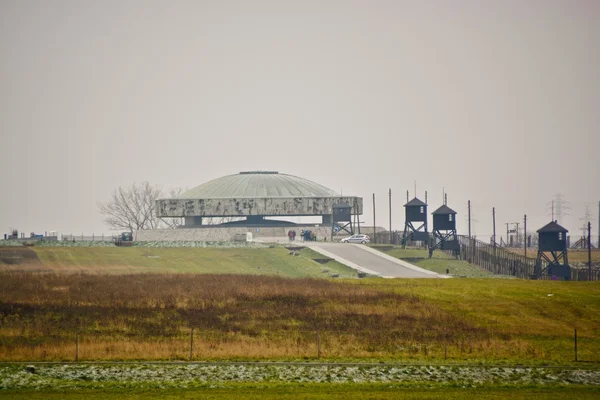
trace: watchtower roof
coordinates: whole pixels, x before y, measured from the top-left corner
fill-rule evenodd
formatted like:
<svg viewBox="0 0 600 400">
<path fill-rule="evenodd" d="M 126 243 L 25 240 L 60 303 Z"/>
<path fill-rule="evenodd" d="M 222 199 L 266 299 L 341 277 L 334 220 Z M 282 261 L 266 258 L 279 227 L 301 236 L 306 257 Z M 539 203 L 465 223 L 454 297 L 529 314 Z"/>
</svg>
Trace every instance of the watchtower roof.
<svg viewBox="0 0 600 400">
<path fill-rule="evenodd" d="M 415 197 L 416 198 L 414 198 L 404 205 L 404 207 L 423 206 L 427 206 L 427 204 Z"/>
<path fill-rule="evenodd" d="M 536 231 L 539 233 L 545 233 L 560 232 L 564 232 L 564 233 L 568 232 L 568 230 L 561 226 L 555 221 L 553 221 Z"/>
<path fill-rule="evenodd" d="M 440 215 L 438 214 L 444 215 L 453 214 L 457 214 L 457 213 L 446 205 L 442 205 L 436 210 L 431 214 L 436 215 Z"/>
</svg>

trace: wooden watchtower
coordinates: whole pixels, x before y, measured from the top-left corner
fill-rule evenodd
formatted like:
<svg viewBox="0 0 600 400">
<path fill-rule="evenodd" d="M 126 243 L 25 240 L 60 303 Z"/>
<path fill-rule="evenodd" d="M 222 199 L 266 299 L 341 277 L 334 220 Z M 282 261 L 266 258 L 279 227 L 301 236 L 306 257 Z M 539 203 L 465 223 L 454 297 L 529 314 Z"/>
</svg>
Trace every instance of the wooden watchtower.
<svg viewBox="0 0 600 400">
<path fill-rule="evenodd" d="M 429 237 L 427 221 L 427 204 L 419 199 L 415 197 L 404 205 L 405 209 L 405 225 L 402 240 L 402 244 L 405 249 L 407 242 L 412 241 L 418 241 L 428 243 L 429 241 Z"/>
<path fill-rule="evenodd" d="M 568 230 L 561 226 L 556 221 L 552 221 L 537 231 L 538 235 L 538 252 L 534 272 L 534 278 L 538 279 L 545 274 L 555 280 L 570 280 L 570 267 L 568 263 L 567 248 L 567 234 Z M 542 260 L 546 262 L 546 267 L 542 268 Z"/>
<path fill-rule="evenodd" d="M 332 206 L 332 226 L 331 237 L 333 240 L 333 235 L 338 233 L 342 231 L 346 232 L 353 236 L 354 230 L 352 222 L 352 206 L 346 203 L 334 203 Z"/>
<path fill-rule="evenodd" d="M 429 255 L 430 259 L 435 249 L 446 250 L 451 250 L 458 257 L 460 257 L 460 246 L 458 240 L 456 229 L 456 212 L 444 204 L 432 213 L 433 215 L 433 237 L 429 247 Z"/>
</svg>

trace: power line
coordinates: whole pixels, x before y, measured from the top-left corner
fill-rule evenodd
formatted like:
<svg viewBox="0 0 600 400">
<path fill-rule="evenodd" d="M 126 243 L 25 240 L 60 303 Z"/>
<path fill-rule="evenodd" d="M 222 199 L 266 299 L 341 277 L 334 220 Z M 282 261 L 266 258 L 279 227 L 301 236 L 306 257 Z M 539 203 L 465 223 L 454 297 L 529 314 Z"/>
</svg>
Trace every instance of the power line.
<svg viewBox="0 0 600 400">
<path fill-rule="evenodd" d="M 554 199 L 547 204 L 546 210 L 551 217 L 553 222 L 556 220 L 560 225 L 562 222 L 562 218 L 565 216 L 570 215 L 569 211 L 571 211 L 570 202 L 566 201 L 563 195 L 559 193 L 554 195 Z"/>
<path fill-rule="evenodd" d="M 589 206 L 587 205 L 586 204 L 586 209 L 584 214 L 583 217 L 579 218 L 580 221 L 582 221 L 582 228 L 580 228 L 582 232 L 582 238 L 586 239 L 586 233 L 588 229 L 588 224 L 590 224 L 592 220 L 593 216 Z"/>
</svg>

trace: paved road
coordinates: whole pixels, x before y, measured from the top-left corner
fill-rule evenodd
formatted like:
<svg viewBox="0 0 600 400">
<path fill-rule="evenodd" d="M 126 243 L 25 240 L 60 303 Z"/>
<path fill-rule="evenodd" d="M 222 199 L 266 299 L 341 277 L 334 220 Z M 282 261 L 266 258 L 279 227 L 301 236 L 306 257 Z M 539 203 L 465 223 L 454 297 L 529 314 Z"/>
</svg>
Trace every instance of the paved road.
<svg viewBox="0 0 600 400">
<path fill-rule="evenodd" d="M 445 277 L 438 274 L 418 267 L 363 245 L 355 244 L 331 243 L 319 243 L 308 245 L 314 250 L 326 256 L 334 259 L 352 268 L 372 274 L 388 277 L 417 278 L 436 278 Z"/>
</svg>

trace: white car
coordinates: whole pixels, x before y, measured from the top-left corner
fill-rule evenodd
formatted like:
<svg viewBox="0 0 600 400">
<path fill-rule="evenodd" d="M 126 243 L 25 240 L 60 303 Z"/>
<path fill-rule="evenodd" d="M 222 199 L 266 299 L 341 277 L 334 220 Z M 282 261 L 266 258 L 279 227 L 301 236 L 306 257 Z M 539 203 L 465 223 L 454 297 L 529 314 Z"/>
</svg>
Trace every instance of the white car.
<svg viewBox="0 0 600 400">
<path fill-rule="evenodd" d="M 357 234 L 352 236 L 341 239 L 342 244 L 343 243 L 362 243 L 360 244 L 370 243 L 370 238 L 368 235 L 362 234 Z"/>
</svg>

